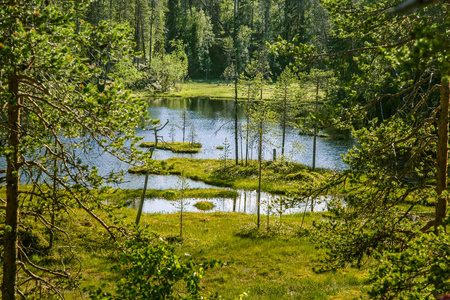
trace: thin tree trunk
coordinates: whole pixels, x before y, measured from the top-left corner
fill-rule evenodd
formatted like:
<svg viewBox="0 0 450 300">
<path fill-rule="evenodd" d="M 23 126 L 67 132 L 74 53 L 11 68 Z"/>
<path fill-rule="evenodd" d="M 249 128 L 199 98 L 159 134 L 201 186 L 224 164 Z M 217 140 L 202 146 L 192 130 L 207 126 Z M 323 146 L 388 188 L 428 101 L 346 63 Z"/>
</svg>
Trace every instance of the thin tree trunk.
<svg viewBox="0 0 450 300">
<path fill-rule="evenodd" d="M 184 144 L 185 140 L 185 136 L 186 122 L 186 112 L 184 109 L 183 114 L 183 140 L 182 140 Z"/>
<path fill-rule="evenodd" d="M 314 131 L 313 136 L 314 134 L 313 143 L 313 160 L 312 169 L 315 170 L 316 154 L 316 146 L 317 128 L 317 123 L 315 119 L 314 122 Z M 317 79 L 316 88 L 315 110 L 315 116 L 317 119 L 318 106 L 318 102 L 319 84 L 319 79 Z"/>
<path fill-rule="evenodd" d="M 262 150 L 263 126 L 262 115 L 261 118 L 259 126 L 259 151 L 258 158 L 259 162 L 258 181 L 258 185 L 257 206 L 257 227 L 259 230 L 260 226 L 260 215 L 261 197 L 262 167 Z"/>
<path fill-rule="evenodd" d="M 235 103 L 234 101 L 235 115 L 234 125 L 235 127 L 235 162 L 237 166 L 239 164 L 238 155 L 239 157 L 238 144 L 238 50 L 236 46 L 237 36 L 239 24 L 238 19 L 238 8 L 239 4 L 238 0 L 234 0 L 234 25 L 233 42 L 236 49 L 235 54 Z"/>
<path fill-rule="evenodd" d="M 7 199 L 4 234 L 4 256 L 3 269 L 2 300 L 16 300 L 17 280 L 18 238 L 18 220 L 20 173 L 20 164 L 19 160 L 20 136 L 19 132 L 20 128 L 20 98 L 17 97 L 19 88 L 19 81 L 14 73 L 9 79 L 9 91 L 12 95 L 8 104 L 8 145 L 13 150 L 12 155 L 7 156 L 6 193 Z"/>
<path fill-rule="evenodd" d="M 287 92 L 285 88 L 284 105 L 283 111 L 282 128 L 282 152 L 281 154 L 283 158 L 284 156 L 285 150 L 285 146 L 286 128 L 287 110 Z"/>
<path fill-rule="evenodd" d="M 154 0 L 152 0 L 151 3 L 151 8 L 152 10 L 150 19 L 150 23 L 149 40 L 149 66 L 151 66 L 152 58 L 152 50 L 153 44 L 152 46 L 153 40 L 153 29 L 154 17 L 154 13 L 155 5 Z"/>
<path fill-rule="evenodd" d="M 247 167 L 248 163 L 249 145 L 249 121 L 250 123 L 248 108 L 250 104 L 250 84 L 248 85 L 247 96 L 248 94 L 247 102 L 247 106 L 246 111 L 247 109 L 246 118 L 247 125 L 246 140 L 246 151 L 245 164 Z"/>
<path fill-rule="evenodd" d="M 448 142 L 449 100 L 450 96 L 449 83 L 448 79 L 443 78 L 441 82 L 440 106 L 441 106 L 439 115 L 437 155 L 437 167 L 436 182 L 437 202 L 435 208 L 435 217 L 436 221 L 435 228 L 436 234 L 438 226 L 445 226 L 443 221 L 446 216 L 447 202 L 447 196 L 442 196 L 443 191 L 445 191 L 447 187 L 447 176 L 448 154 Z"/>
<path fill-rule="evenodd" d="M 135 16 L 134 14 L 135 24 L 134 38 L 135 46 L 135 52 L 138 52 L 139 50 L 140 38 L 140 32 L 139 13 L 139 0 L 136 0 L 135 3 Z M 136 67 L 137 68 L 139 69 L 139 62 L 140 62 L 138 57 L 135 57 L 134 59 Z"/>
<path fill-rule="evenodd" d="M 441 81 L 440 108 L 438 123 L 438 141 L 437 146 L 436 185 L 435 189 L 437 194 L 437 201 L 435 207 L 435 219 L 427 223 L 421 230 L 426 231 L 432 227 L 436 228 L 434 233 L 438 234 L 438 227 L 441 226 L 445 227 L 444 220 L 446 216 L 447 202 L 447 196 L 441 194 L 447 189 L 447 177 L 448 155 L 448 135 L 449 109 L 450 93 L 449 80 L 443 77 Z"/>
<path fill-rule="evenodd" d="M 54 231 L 53 231 L 55 224 L 55 214 L 58 196 L 57 194 L 57 190 L 58 186 L 57 179 L 58 174 L 57 169 L 57 158 L 55 155 L 54 160 L 54 172 L 53 177 L 54 175 L 53 182 L 53 198 L 52 200 L 50 212 L 51 216 L 51 226 L 52 226 L 49 233 L 49 244 L 48 249 L 52 249 L 53 245 L 54 237 Z M 58 144 L 57 143 L 57 138 L 55 137 L 54 145 L 55 149 L 55 153 L 57 153 Z"/>
<path fill-rule="evenodd" d="M 254 0 L 252 0 L 251 7 L 251 20 L 250 27 L 251 31 L 250 38 L 250 44 L 249 51 L 250 57 L 253 57 L 253 43 L 254 25 Z"/>
<path fill-rule="evenodd" d="M 258 157 L 259 161 L 258 188 L 258 198 L 257 202 L 258 208 L 258 219 L 257 224 L 258 230 L 260 227 L 260 214 L 261 198 L 261 194 L 262 172 L 262 157 L 263 135 L 263 121 L 264 113 L 263 92 L 263 86 L 261 83 L 260 104 L 260 110 L 259 137 L 259 150 Z"/>
<path fill-rule="evenodd" d="M 140 29 L 141 28 L 140 36 L 142 47 L 143 54 L 142 59 L 144 64 L 146 64 L 146 55 L 145 38 L 145 33 L 144 29 L 145 29 L 143 16 L 142 15 L 142 7 L 140 7 L 139 14 Z"/>
</svg>

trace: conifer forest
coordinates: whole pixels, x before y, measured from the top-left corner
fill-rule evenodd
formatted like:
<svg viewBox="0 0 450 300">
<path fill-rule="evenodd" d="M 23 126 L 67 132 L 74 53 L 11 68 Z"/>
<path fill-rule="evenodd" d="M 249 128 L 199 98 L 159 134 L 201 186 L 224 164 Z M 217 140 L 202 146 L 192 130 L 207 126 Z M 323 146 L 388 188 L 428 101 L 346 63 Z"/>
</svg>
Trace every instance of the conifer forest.
<svg viewBox="0 0 450 300">
<path fill-rule="evenodd" d="M 0 291 L 2 300 L 35 299 L 155 300 L 170 299 L 450 299 L 449 171 L 450 55 L 450 0 L 9 0 L 0 0 Z"/>
</svg>

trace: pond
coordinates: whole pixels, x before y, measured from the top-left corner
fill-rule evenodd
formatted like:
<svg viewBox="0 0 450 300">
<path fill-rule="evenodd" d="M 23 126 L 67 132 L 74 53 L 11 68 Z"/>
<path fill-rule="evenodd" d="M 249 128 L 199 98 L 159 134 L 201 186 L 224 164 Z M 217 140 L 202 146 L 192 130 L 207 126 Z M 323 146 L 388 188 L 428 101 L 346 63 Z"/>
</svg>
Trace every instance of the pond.
<svg viewBox="0 0 450 300">
<path fill-rule="evenodd" d="M 224 151 L 217 148 L 219 146 L 224 146 L 226 139 L 230 147 L 230 159 L 234 159 L 234 102 L 229 100 L 218 100 L 206 98 L 196 98 L 174 99 L 163 98 L 150 101 L 148 110 L 151 117 L 164 123 L 169 120 L 168 125 L 157 134 L 165 141 L 183 141 L 183 124 L 185 119 L 185 141 L 190 141 L 191 139 L 202 144 L 201 152 L 194 154 L 175 154 L 169 151 L 155 150 L 153 159 L 166 159 L 174 156 L 196 158 L 221 158 Z M 133 189 L 143 188 L 144 176 L 126 173 L 130 166 L 107 153 L 95 148 L 83 156 L 83 162 L 98 167 L 101 173 L 105 175 L 111 172 L 125 171 L 124 182 L 118 187 Z M 316 167 L 340 170 L 347 168 L 342 160 L 341 155 L 346 153 L 348 149 L 353 147 L 355 143 L 352 139 L 344 140 L 336 140 L 331 138 L 317 137 L 317 146 Z M 293 128 L 287 128 L 285 151 L 287 157 L 296 162 L 312 166 L 313 136 L 301 135 Z M 254 208 L 252 192 L 242 192 L 237 204 L 231 199 L 217 199 L 213 201 L 216 206 L 215 210 L 254 213 Z M 263 159 L 270 160 L 273 156 L 273 148 L 279 155 L 281 151 L 280 127 L 273 126 L 265 136 L 265 145 L 263 153 Z M 162 176 L 152 175 L 149 179 L 148 189 L 172 189 L 177 186 L 178 176 Z M 160 199 L 148 199 L 144 207 L 144 212 L 173 211 L 172 204 Z M 153 131 L 137 129 L 137 134 L 144 137 L 145 142 L 153 141 Z M 213 186 L 200 182 L 188 180 L 189 188 L 207 188 Z M 249 159 L 257 159 L 257 142 L 250 143 Z M 239 154 L 242 158 L 246 154 L 242 150 L 245 145 L 244 132 L 239 139 Z M 238 113 L 238 122 L 240 127 L 244 126 L 246 118 L 240 107 Z M 262 199 L 272 197 L 263 192 Z M 5 165 L 5 161 L 0 158 L 0 166 Z M 26 177 L 21 181 L 26 184 Z M 243 205 L 245 196 L 247 199 Z"/>
<path fill-rule="evenodd" d="M 163 123 L 169 120 L 168 124 L 158 135 L 162 136 L 163 141 L 174 141 L 178 142 L 183 140 L 183 123 L 186 122 L 184 137 L 187 142 L 193 137 L 194 141 L 202 144 L 201 152 L 194 154 L 175 154 L 170 151 L 156 150 L 154 154 L 154 159 L 166 159 L 174 156 L 194 158 L 220 158 L 224 152 L 216 147 L 224 145 L 226 139 L 230 146 L 231 160 L 234 156 L 234 102 L 229 100 L 218 100 L 206 98 L 197 98 L 175 99 L 161 98 L 149 102 L 149 113 L 152 118 L 158 119 Z M 341 170 L 347 167 L 340 156 L 355 145 L 353 140 L 338 140 L 330 138 L 318 137 L 316 164 L 317 168 L 324 168 Z M 313 136 L 301 135 L 293 128 L 287 129 L 285 152 L 294 161 L 311 166 L 312 158 Z M 225 199 L 221 198 L 208 200 L 215 205 L 214 211 L 255 213 L 257 208 L 256 199 L 256 191 L 240 191 L 239 199 Z M 263 153 L 263 159 L 272 159 L 274 149 L 281 154 L 281 129 L 273 126 L 266 137 L 266 146 Z M 146 199 L 144 204 L 143 211 L 149 213 L 163 212 L 168 213 L 176 212 L 177 208 L 171 202 L 164 199 Z M 151 175 L 148 188 L 155 189 L 172 189 L 177 186 L 178 176 L 163 176 Z M 144 176 L 133 174 L 125 174 L 125 181 L 120 187 L 127 188 L 142 188 L 144 183 Z M 112 167 L 112 158 L 96 160 L 99 167 L 105 171 Z M 138 130 L 137 134 L 144 137 L 145 142 L 154 141 L 153 132 L 144 130 Z M 274 196 L 263 192 L 260 197 L 262 202 L 261 211 L 265 212 L 267 208 L 266 202 Z M 200 182 L 188 180 L 190 188 L 207 188 L 213 186 Z M 194 205 L 199 199 L 188 199 L 187 211 L 199 211 Z M 295 213 L 310 209 L 303 206 L 287 209 L 284 213 Z M 239 127 L 245 124 L 246 118 L 239 107 L 238 114 Z M 246 154 L 242 150 L 245 145 L 244 138 L 240 137 L 238 146 L 242 149 L 238 152 L 241 158 Z M 249 159 L 256 159 L 257 153 L 257 146 L 255 142 L 249 154 Z M 321 211 L 326 209 L 326 201 L 322 201 L 314 207 L 314 211 Z M 115 169 L 121 169 L 121 162 L 116 161 Z"/>
<path fill-rule="evenodd" d="M 214 204 L 214 208 L 205 212 L 234 212 L 252 214 L 257 214 L 257 191 L 250 191 L 238 190 L 240 196 L 235 199 L 225 198 L 216 198 L 204 200 Z M 268 203 L 270 203 L 270 215 L 279 215 L 279 211 L 285 214 L 301 213 L 305 211 L 310 211 L 310 203 L 301 203 L 297 206 L 288 208 L 281 206 L 279 200 L 281 196 L 275 196 L 262 192 L 261 195 L 261 204 L 260 208 L 261 214 L 267 214 Z M 177 207 L 177 201 L 170 201 L 160 198 L 154 198 L 152 199 L 146 199 L 143 206 L 143 212 L 150 213 L 175 213 L 179 211 Z M 191 212 L 203 212 L 195 207 L 194 204 L 203 200 L 187 198 L 183 200 L 185 206 L 184 211 Z M 317 212 L 326 211 L 328 197 L 322 196 L 315 200 L 314 207 L 314 211 Z M 131 203 L 131 207 L 138 209 L 140 200 L 135 198 Z"/>
<path fill-rule="evenodd" d="M 183 140 L 183 114 L 186 110 L 186 120 L 185 141 L 189 141 L 194 132 L 194 141 L 202 144 L 201 152 L 197 154 L 177 154 L 181 157 L 206 158 L 220 158 L 224 152 L 216 147 L 223 146 L 226 138 L 230 146 L 230 152 L 234 158 L 235 149 L 234 140 L 234 102 L 229 100 L 217 100 L 206 98 L 197 98 L 175 99 L 162 98 L 149 102 L 149 113 L 152 118 L 160 119 L 162 124 L 169 120 L 169 124 L 159 133 L 165 141 L 175 141 L 179 142 Z M 316 167 L 340 170 L 346 168 L 341 157 L 349 148 L 353 147 L 354 143 L 353 139 L 337 140 L 329 138 L 317 137 L 317 148 Z M 305 165 L 312 166 L 313 140 L 312 136 L 298 134 L 298 130 L 288 127 L 286 137 L 285 154 L 291 159 Z M 281 151 L 281 128 L 272 126 L 266 135 L 263 159 L 272 159 L 274 148 L 279 155 Z M 245 138 L 243 133 L 240 137 L 238 143 L 240 157 L 245 157 Z M 257 142 L 250 142 L 249 158 L 257 159 Z M 159 159 L 165 159 L 174 155 L 169 151 L 155 151 L 155 157 Z M 240 107 L 238 113 L 238 125 L 241 129 L 246 124 L 246 118 Z M 149 131 L 138 131 L 138 135 L 145 136 L 144 141 L 153 141 L 153 133 Z"/>
</svg>

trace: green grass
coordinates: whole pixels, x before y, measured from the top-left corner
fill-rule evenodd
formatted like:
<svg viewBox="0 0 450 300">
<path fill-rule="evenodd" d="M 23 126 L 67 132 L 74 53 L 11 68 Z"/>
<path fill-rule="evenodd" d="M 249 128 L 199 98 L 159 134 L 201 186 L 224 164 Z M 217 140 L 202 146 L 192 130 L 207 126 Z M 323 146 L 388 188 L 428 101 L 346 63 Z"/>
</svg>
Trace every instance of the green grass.
<svg viewBox="0 0 450 300">
<path fill-rule="evenodd" d="M 188 189 L 184 190 L 184 198 L 197 198 L 201 199 L 216 198 L 235 198 L 239 195 L 236 191 L 228 189 L 211 188 L 207 189 Z M 104 200 L 112 200 L 113 202 L 117 202 L 125 200 L 129 200 L 139 198 L 142 196 L 143 189 L 112 189 L 106 192 L 105 192 L 98 195 L 99 199 Z M 146 192 L 146 198 L 163 198 L 169 200 L 176 200 L 181 199 L 182 195 L 180 190 L 165 190 L 147 189 Z"/>
<path fill-rule="evenodd" d="M 366 300 L 365 292 L 369 287 L 367 280 L 367 271 L 348 268 L 332 273 L 316 274 L 311 270 L 316 261 L 325 254 L 321 250 L 317 250 L 307 235 L 311 230 L 313 220 L 327 218 L 328 213 L 306 213 L 303 228 L 301 228 L 303 214 L 285 215 L 281 220 L 275 216 L 270 218 L 270 230 L 266 230 L 266 216 L 262 216 L 261 230 L 255 228 L 256 216 L 239 213 L 184 213 L 183 239 L 175 245 L 178 255 L 182 257 L 187 253 L 195 260 L 200 262 L 208 259 L 218 259 L 227 262 L 226 266 L 207 271 L 201 283 L 207 293 L 219 292 L 223 299 L 235 299 L 244 292 L 248 294 L 248 299 L 353 299 L 361 297 Z M 54 248 L 44 252 L 34 252 L 29 254 L 34 263 L 48 267 L 61 267 L 61 261 L 79 284 L 79 289 L 74 291 L 68 289 L 65 293 L 66 299 L 87 299 L 87 293 L 81 292 L 81 288 L 96 289 L 100 287 L 105 291 L 113 292 L 121 276 L 114 268 L 117 264 L 119 252 L 104 229 L 84 211 L 71 204 L 66 211 L 56 215 L 56 225 L 65 231 L 57 233 Z M 143 214 L 140 226 L 148 226 L 152 232 L 167 238 L 177 236 L 179 232 L 179 214 Z M 93 203 L 88 202 L 94 213 L 108 223 L 117 226 L 111 229 L 118 234 L 117 228 L 133 228 L 136 211 L 129 208 L 114 208 L 108 213 Z M 48 236 L 45 226 L 32 216 L 27 216 L 25 206 L 20 217 L 23 224 L 20 234 L 22 242 L 25 235 L 35 245 L 45 247 Z M 104 194 L 98 195 L 99 199 L 130 199 L 140 195 L 140 190 L 111 190 Z M 0 188 L 0 197 L 4 198 L 5 188 Z M 37 275 L 47 276 L 38 270 L 33 270 Z M 22 186 L 20 190 L 28 190 L 28 186 Z"/>
<path fill-rule="evenodd" d="M 207 201 L 199 201 L 194 204 L 194 208 L 195 207 L 200 210 L 205 211 L 211 210 L 216 206 L 212 203 Z"/>
<path fill-rule="evenodd" d="M 146 91 L 134 92 L 134 96 L 143 98 L 148 97 L 174 97 L 178 98 L 195 97 L 207 97 L 217 99 L 234 99 L 235 95 L 234 85 L 233 81 L 227 84 L 224 80 L 192 80 L 181 84 L 175 89 L 170 90 L 169 92 L 160 94 L 155 94 Z M 270 99 L 274 89 L 274 85 L 270 84 L 264 87 L 263 92 L 263 99 Z M 240 91 L 238 93 L 238 98 L 241 99 L 244 97 Z"/>
<path fill-rule="evenodd" d="M 259 235 L 238 235 L 255 227 L 256 216 L 236 213 L 185 213 L 183 223 L 183 241 L 176 244 L 177 254 L 183 257 L 187 253 L 197 261 L 212 259 L 220 259 L 228 265 L 207 271 L 202 281 L 205 294 L 219 292 L 223 299 L 236 299 L 244 292 L 248 294 L 248 299 L 351 299 L 363 294 L 368 287 L 366 283 L 367 272 L 349 268 L 338 272 L 325 274 L 315 274 L 312 270 L 314 263 L 322 254 L 309 241 L 308 237 L 300 234 L 299 227 L 302 215 L 284 216 L 281 224 L 277 218 L 271 218 L 271 230 L 267 233 L 264 222 Z M 86 287 L 93 289 L 101 286 L 104 291 L 113 291 L 115 283 L 121 278 L 112 268 L 116 265 L 117 254 L 108 242 L 105 235 L 99 227 L 80 212 L 75 217 L 65 221 L 70 223 L 72 235 L 75 235 L 74 244 L 77 248 L 77 256 L 82 262 L 81 288 Z M 164 237 L 175 237 L 179 231 L 179 214 L 144 214 L 141 219 L 141 226 L 148 226 L 154 232 Z M 124 208 L 116 211 L 116 215 L 128 222 L 134 221 L 135 211 Z M 322 214 L 307 214 L 303 228 L 310 228 L 313 218 L 323 218 Z M 79 299 L 80 294 L 69 292 L 67 299 Z"/>
<path fill-rule="evenodd" d="M 170 158 L 166 160 L 158 161 L 151 167 L 150 172 L 153 174 L 166 174 L 179 175 L 183 172 L 186 177 L 195 180 L 199 180 L 217 186 L 231 187 L 237 189 L 242 189 L 253 190 L 258 188 L 258 166 L 257 161 L 249 161 L 248 166 L 238 165 L 236 166 L 230 159 L 225 167 L 224 160 L 211 159 Z M 308 167 L 296 163 L 276 162 L 267 161 L 263 163 L 262 189 L 268 193 L 284 194 L 295 191 L 313 184 L 325 179 L 331 172 L 321 169 L 317 169 L 313 171 Z M 129 170 L 130 173 L 145 173 L 146 169 L 142 167 L 136 167 Z"/>
<path fill-rule="evenodd" d="M 155 148 L 163 150 L 169 150 L 173 152 L 174 153 L 199 153 L 202 146 L 200 143 L 180 142 L 165 142 L 163 143 L 158 143 L 157 147 Z M 141 147 L 153 147 L 155 143 L 153 142 L 144 142 L 139 145 Z"/>
</svg>

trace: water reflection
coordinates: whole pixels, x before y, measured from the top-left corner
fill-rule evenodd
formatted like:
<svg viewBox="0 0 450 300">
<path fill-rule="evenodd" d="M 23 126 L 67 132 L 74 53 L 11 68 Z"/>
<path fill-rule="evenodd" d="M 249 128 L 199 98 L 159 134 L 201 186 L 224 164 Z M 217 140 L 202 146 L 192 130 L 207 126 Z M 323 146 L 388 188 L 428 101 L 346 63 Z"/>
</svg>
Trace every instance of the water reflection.
<svg viewBox="0 0 450 300">
<path fill-rule="evenodd" d="M 151 117 L 155 119 L 160 119 L 163 124 L 168 119 L 170 124 L 159 133 L 165 141 L 182 141 L 183 110 L 187 112 L 187 123 L 185 135 L 186 140 L 192 137 L 197 142 L 201 142 L 203 146 L 199 154 L 174 154 L 169 151 L 156 150 L 153 157 L 160 160 L 175 156 L 198 158 L 220 158 L 223 154 L 223 150 L 216 149 L 227 139 L 230 145 L 230 153 L 234 153 L 234 102 L 227 100 L 215 100 L 207 98 L 187 98 L 185 99 L 159 99 L 150 101 L 148 110 Z M 87 151 L 78 155 L 84 163 L 97 167 L 103 176 L 113 172 L 125 171 L 124 182 L 118 187 L 132 189 L 142 189 L 144 182 L 144 176 L 126 173 L 130 166 L 98 148 L 94 147 L 91 151 Z M 337 170 L 347 168 L 340 156 L 355 144 L 353 140 L 336 140 L 318 137 L 317 142 L 317 149 L 316 166 L 320 168 L 337 169 Z M 285 152 L 292 160 L 307 165 L 312 165 L 312 151 L 313 137 L 298 134 L 296 130 L 292 128 L 287 129 Z M 236 199 L 215 199 L 211 201 L 217 206 L 213 211 L 232 211 L 250 213 L 256 213 L 256 192 L 241 192 L 241 196 Z M 178 176 L 162 176 L 152 175 L 149 179 L 148 189 L 173 189 L 177 187 Z M 267 142 L 263 154 L 263 159 L 272 159 L 273 149 L 277 149 L 277 153 L 281 153 L 279 128 L 273 127 L 272 132 L 266 135 Z M 148 199 L 144 205 L 144 212 L 172 212 L 177 211 L 171 203 L 161 199 Z M 138 129 L 136 134 L 144 137 L 144 141 L 153 141 L 153 132 Z M 200 182 L 189 180 L 189 188 L 209 188 L 213 186 Z M 238 113 L 238 123 L 241 128 L 247 120 L 240 107 Z M 250 149 L 250 159 L 256 159 L 256 142 L 255 147 Z M 0 157 L 0 170 L 6 165 L 5 157 Z M 193 211 L 199 211 L 192 205 L 196 202 L 192 200 L 188 210 Z M 239 139 L 239 145 L 246 145 L 241 135 Z M 265 193 L 262 196 L 263 202 L 271 196 Z M 26 175 L 22 173 L 22 182 L 27 182 Z M 325 209 L 316 204 L 315 211 Z M 296 209 L 302 211 L 301 207 L 286 211 L 292 213 Z M 260 211 L 264 212 L 266 208 L 264 203 Z M 238 154 L 242 155 L 246 152 L 241 149 Z M 189 131 L 193 133 L 189 138 Z M 300 144 L 300 148 L 295 146 Z"/>
<path fill-rule="evenodd" d="M 159 133 L 165 141 L 183 141 L 183 109 L 187 115 L 185 134 L 185 141 L 191 141 L 188 137 L 191 129 L 194 133 L 194 142 L 201 142 L 203 146 L 199 154 L 176 154 L 180 157 L 201 158 L 219 158 L 224 151 L 216 148 L 223 145 L 226 137 L 230 145 L 230 153 L 234 154 L 234 102 L 227 100 L 215 100 L 207 98 L 190 98 L 186 99 L 159 99 L 149 102 L 149 113 L 152 118 L 159 119 L 163 122 L 169 119 L 169 125 Z M 341 155 L 354 146 L 354 140 L 339 140 L 317 137 L 317 149 L 316 166 L 320 168 L 337 169 L 345 169 L 346 165 L 342 161 Z M 293 161 L 312 166 L 312 154 L 313 136 L 299 135 L 296 129 L 288 128 L 286 134 L 285 152 Z M 263 152 L 263 159 L 272 159 L 274 148 L 279 155 L 281 151 L 281 130 L 277 127 L 272 127 L 266 138 L 265 148 Z M 174 156 L 170 151 L 155 151 L 156 158 L 165 159 Z M 238 128 L 244 128 L 246 119 L 240 107 L 238 113 Z M 144 136 L 144 141 L 153 141 L 152 132 L 139 130 L 138 135 Z M 250 151 L 249 158 L 256 159 L 256 141 Z M 241 136 L 238 141 L 239 145 L 245 146 L 245 139 Z M 245 153 L 239 149 L 239 156 Z"/>
<path fill-rule="evenodd" d="M 206 212 L 235 212 L 251 214 L 257 214 L 257 191 L 250 191 L 238 190 L 240 196 L 235 199 L 227 198 L 216 198 L 204 200 L 213 203 L 216 207 Z M 260 211 L 262 215 L 267 215 L 267 209 L 269 202 L 271 207 L 269 212 L 271 215 L 288 214 L 299 213 L 310 210 L 310 203 L 299 203 L 296 207 L 288 208 L 284 208 L 280 207 L 279 196 L 274 196 L 267 193 L 261 193 L 261 204 Z M 179 211 L 175 206 L 176 201 L 170 201 L 159 198 L 153 198 L 151 199 L 146 199 L 144 203 L 143 210 L 144 213 L 175 213 Z M 326 196 L 322 196 L 315 200 L 314 207 L 314 212 L 321 212 L 327 210 L 327 200 L 330 198 Z M 185 211 L 190 212 L 203 212 L 194 206 L 194 204 L 201 200 L 198 199 L 189 198 L 184 200 L 186 205 L 185 207 Z M 137 209 L 139 205 L 139 199 L 134 199 L 131 205 L 133 208 Z"/>
</svg>

